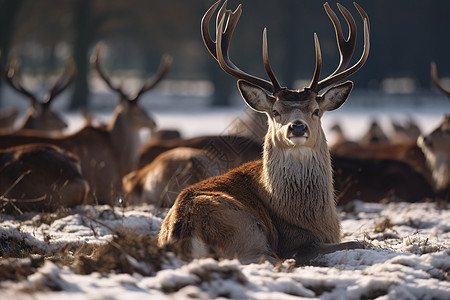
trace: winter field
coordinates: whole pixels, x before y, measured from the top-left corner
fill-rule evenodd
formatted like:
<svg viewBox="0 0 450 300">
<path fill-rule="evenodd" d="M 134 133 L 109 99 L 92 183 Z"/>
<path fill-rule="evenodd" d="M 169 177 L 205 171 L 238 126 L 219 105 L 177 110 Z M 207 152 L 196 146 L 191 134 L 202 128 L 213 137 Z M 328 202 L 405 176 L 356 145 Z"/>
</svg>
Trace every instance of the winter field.
<svg viewBox="0 0 450 300">
<path fill-rule="evenodd" d="M 28 213 L 16 218 L 0 214 L 0 241 L 2 257 L 0 261 L 0 299 L 202 299 L 296 299 L 309 298 L 332 299 L 450 299 L 450 211 L 448 206 L 429 202 L 417 203 L 365 203 L 356 199 L 351 205 L 339 208 L 342 222 L 342 241 L 367 241 L 371 246 L 367 249 L 341 251 L 319 257 L 307 266 L 295 267 L 292 260 L 280 261 L 275 267 L 266 261 L 259 264 L 243 265 L 236 260 L 218 260 L 210 258 L 185 262 L 178 259 L 169 251 L 156 248 L 154 238 L 167 211 L 157 210 L 150 206 L 127 208 L 103 206 L 85 206 L 52 214 L 38 214 Z M 377 119 L 388 133 L 391 119 L 402 121 L 412 117 L 426 133 L 442 122 L 442 114 L 450 112 L 450 106 L 445 98 L 431 104 L 424 103 L 418 106 L 387 103 L 382 106 L 363 107 L 358 105 L 348 105 L 323 117 L 323 126 L 331 145 L 334 137 L 327 130 L 338 121 L 350 139 L 356 139 L 363 134 L 372 119 Z M 231 122 L 242 114 L 243 106 L 215 110 L 201 109 L 201 104 L 177 103 L 178 107 L 152 106 L 150 100 L 147 105 L 161 128 L 179 128 L 185 137 L 207 134 L 223 134 Z M 73 131 L 81 125 L 81 119 L 76 113 L 66 115 Z M 102 119 L 108 119 L 108 108 L 96 115 Z M 349 102 L 358 102 L 358 95 L 350 96 Z M 14 258 L 5 258 L 3 253 L 10 253 Z"/>
</svg>

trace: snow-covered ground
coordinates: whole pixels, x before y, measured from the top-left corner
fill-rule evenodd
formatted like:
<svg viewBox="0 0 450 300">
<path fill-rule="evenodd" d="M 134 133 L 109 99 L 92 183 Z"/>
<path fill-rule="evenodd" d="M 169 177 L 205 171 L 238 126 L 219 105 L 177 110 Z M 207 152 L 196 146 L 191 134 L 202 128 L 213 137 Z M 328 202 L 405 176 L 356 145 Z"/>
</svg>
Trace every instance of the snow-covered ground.
<svg viewBox="0 0 450 300">
<path fill-rule="evenodd" d="M 0 299 L 135 299 L 152 296 L 156 299 L 201 299 L 222 298 L 245 299 L 286 299 L 311 298 L 336 299 L 450 299 L 450 209 L 437 207 L 434 203 L 423 203 L 369 204 L 356 201 L 352 207 L 341 212 L 344 241 L 357 240 L 371 242 L 372 248 L 368 249 L 341 251 L 320 257 L 311 266 L 295 267 L 290 259 L 274 266 L 267 262 L 259 264 L 242 265 L 236 260 L 217 261 L 212 258 L 183 262 L 169 255 L 164 256 L 161 264 L 162 270 L 152 272 L 148 261 L 141 261 L 131 253 L 127 259 L 137 270 L 134 274 L 111 272 L 104 274 L 99 272 L 83 275 L 72 266 L 65 266 L 49 259 L 39 267 L 35 267 L 27 278 L 17 281 L 4 281 L 0 283 Z M 1 216 L 0 235 L 3 246 L 8 239 L 12 242 L 20 242 L 48 254 L 63 248 L 77 249 L 98 243 L 107 243 L 113 239 L 114 231 L 129 232 L 140 234 L 156 233 L 165 213 L 156 213 L 150 206 L 132 210 L 113 209 L 104 206 L 100 207 L 83 207 L 74 210 L 48 224 L 43 222 L 40 216 L 28 216 L 24 222 L 5 216 Z M 0 269 L 13 262 L 2 259 L 0 263 Z M 20 265 L 31 265 L 30 258 L 23 258 Z M 77 250 L 72 250 L 66 255 L 75 255 Z"/>
<path fill-rule="evenodd" d="M 212 258 L 184 262 L 165 252 L 158 253 L 152 246 L 151 236 L 156 234 L 166 211 L 159 211 L 147 206 L 130 209 L 86 206 L 54 214 L 27 214 L 18 219 L 0 214 L 0 243 L 2 252 L 18 249 L 24 258 L 20 259 L 0 258 L 0 299 L 136 299 L 140 298 L 165 299 L 210 299 L 214 298 L 253 299 L 289 299 L 310 298 L 333 299 L 450 299 L 450 211 L 448 206 L 439 206 L 434 203 L 409 203 L 375 204 L 356 201 L 341 210 L 343 241 L 366 241 L 372 246 L 368 249 L 341 251 L 320 257 L 308 266 L 296 267 L 290 259 L 274 266 L 265 261 L 259 264 L 243 265 L 235 260 L 218 261 Z M 323 125 L 326 130 L 339 121 L 350 138 L 358 138 L 366 130 L 370 120 L 374 118 L 381 120 L 382 126 L 389 132 L 389 119 L 404 120 L 410 117 L 416 120 L 424 132 L 429 131 L 441 122 L 442 114 L 449 111 L 447 102 L 441 106 L 378 108 L 344 107 L 323 117 Z M 242 113 L 242 108 L 214 110 L 200 110 L 190 107 L 183 110 L 155 109 L 153 114 L 161 128 L 179 128 L 186 137 L 202 134 L 219 134 L 225 132 L 228 124 Z M 109 255 L 118 258 L 107 271 L 95 264 Z M 78 127 L 79 115 L 69 114 L 68 118 L 73 128 Z M 331 133 L 326 133 L 331 144 L 333 140 Z M 27 253 L 36 253 L 31 259 Z M 106 118 L 108 114 L 99 114 Z"/>
</svg>

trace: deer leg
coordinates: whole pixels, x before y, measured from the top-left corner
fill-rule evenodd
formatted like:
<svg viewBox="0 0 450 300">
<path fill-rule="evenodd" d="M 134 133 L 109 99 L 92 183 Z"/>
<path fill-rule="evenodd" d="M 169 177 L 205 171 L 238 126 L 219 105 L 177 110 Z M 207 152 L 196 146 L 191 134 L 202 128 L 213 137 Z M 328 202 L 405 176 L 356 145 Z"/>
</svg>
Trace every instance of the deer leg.
<svg viewBox="0 0 450 300">
<path fill-rule="evenodd" d="M 297 265 L 304 265 L 308 263 L 312 260 L 322 255 L 329 254 L 337 251 L 359 249 L 364 249 L 368 248 L 368 244 L 366 242 L 350 241 L 352 242 L 336 243 L 314 243 L 308 246 L 302 247 L 302 249 L 298 250 L 294 257 Z"/>
</svg>

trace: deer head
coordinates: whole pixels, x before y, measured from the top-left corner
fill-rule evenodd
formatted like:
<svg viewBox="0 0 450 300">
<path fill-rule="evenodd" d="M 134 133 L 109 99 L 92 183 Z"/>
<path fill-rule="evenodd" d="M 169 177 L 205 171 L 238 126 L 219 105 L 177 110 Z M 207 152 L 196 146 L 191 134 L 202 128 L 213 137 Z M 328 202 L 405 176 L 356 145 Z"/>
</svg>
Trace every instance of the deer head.
<svg viewBox="0 0 450 300">
<path fill-rule="evenodd" d="M 239 91 L 247 104 L 257 112 L 265 113 L 268 117 L 269 129 L 265 138 L 278 148 L 308 147 L 314 148 L 325 141 L 320 121 L 324 112 L 337 109 L 345 102 L 353 86 L 352 82 L 348 81 L 330 88 L 324 94 L 319 94 L 320 91 L 338 82 L 356 72 L 367 60 L 369 52 L 369 19 L 364 10 L 355 3 L 356 8 L 362 17 L 364 24 L 364 50 L 359 61 L 347 69 L 355 48 L 356 38 L 356 24 L 350 12 L 342 6 L 337 4 L 349 27 L 349 36 L 347 40 L 343 35 L 341 25 L 336 15 L 326 2 L 324 6 L 326 11 L 332 22 L 335 29 L 340 55 L 340 63 L 332 74 L 319 81 L 322 63 L 321 51 L 318 36 L 314 34 L 316 58 L 316 68 L 310 85 L 302 90 L 291 90 L 281 86 L 272 70 L 268 57 L 267 30 L 263 30 L 263 62 L 270 81 L 248 74 L 239 69 L 229 58 L 228 51 L 233 32 L 242 13 L 240 4 L 234 12 L 226 9 L 226 0 L 219 10 L 216 23 L 216 42 L 211 39 L 208 25 L 213 14 L 221 2 L 217 1 L 205 14 L 201 22 L 202 36 L 205 44 L 210 53 L 214 57 L 225 72 L 239 79 L 238 84 Z"/>
<path fill-rule="evenodd" d="M 108 87 L 119 94 L 119 102 L 116 108 L 115 116 L 117 117 L 119 114 L 130 122 L 133 129 L 148 128 L 152 131 L 156 128 L 156 123 L 148 114 L 145 110 L 138 105 L 138 100 L 141 95 L 156 86 L 167 73 L 172 63 L 172 57 L 168 55 L 164 55 L 161 60 L 160 66 L 156 74 L 149 79 L 147 81 L 134 95 L 130 96 L 125 93 L 122 87 L 115 85 L 109 77 L 105 73 L 100 64 L 100 58 L 102 50 L 102 43 L 99 43 L 96 48 L 91 60 L 100 76 L 108 86 Z"/>
<path fill-rule="evenodd" d="M 450 184 L 450 115 L 446 115 L 440 125 L 430 133 L 426 135 L 422 135 L 418 138 L 417 143 L 424 153 L 428 164 L 431 170 L 435 185 L 438 191 L 444 190 L 448 191 Z M 439 90 L 440 90 L 450 98 L 450 92 L 440 83 L 437 72 L 436 64 L 432 61 L 431 66 L 431 76 L 432 80 Z"/>
<path fill-rule="evenodd" d="M 67 125 L 63 119 L 56 113 L 49 108 L 53 100 L 66 89 L 72 82 L 75 76 L 75 64 L 70 58 L 66 63 L 66 67 L 65 71 L 49 90 L 42 100 L 40 102 L 37 96 L 25 88 L 19 76 L 20 70 L 20 63 L 16 60 L 12 61 L 7 68 L 5 76 L 7 83 L 16 91 L 28 97 L 30 101 L 30 106 L 25 115 L 24 119 L 20 128 L 29 129 L 48 131 L 56 130 L 60 131 L 67 127 Z"/>
<path fill-rule="evenodd" d="M 445 116 L 443 122 L 435 129 L 427 135 L 421 136 L 420 138 L 422 145 L 426 147 L 431 151 L 438 153 L 444 153 L 450 156 L 450 114 Z M 431 64 L 431 76 L 432 80 L 437 87 L 441 91 L 450 98 L 450 91 L 445 88 L 440 82 L 438 77 L 436 64 L 433 61 Z"/>
</svg>

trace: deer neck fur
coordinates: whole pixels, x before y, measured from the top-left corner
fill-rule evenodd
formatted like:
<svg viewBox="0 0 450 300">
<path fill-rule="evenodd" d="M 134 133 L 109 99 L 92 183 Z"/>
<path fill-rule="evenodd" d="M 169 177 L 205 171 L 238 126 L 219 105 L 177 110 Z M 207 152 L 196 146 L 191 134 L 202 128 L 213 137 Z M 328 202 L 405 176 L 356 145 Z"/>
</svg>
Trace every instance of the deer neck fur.
<svg viewBox="0 0 450 300">
<path fill-rule="evenodd" d="M 438 152 L 434 152 L 430 150 L 426 147 L 422 147 L 422 151 L 423 151 L 428 165 L 432 173 L 433 180 L 437 191 L 446 190 L 450 185 L 450 155 L 447 153 Z"/>
<path fill-rule="evenodd" d="M 269 131 L 266 136 L 264 145 L 262 179 L 264 187 L 269 196 L 266 200 L 276 214 L 290 224 L 296 225 L 314 232 L 321 242 L 338 242 L 340 234 L 340 224 L 335 203 L 330 155 L 323 132 L 321 131 L 323 138 L 315 148 L 305 147 L 280 148 L 275 146 L 271 138 L 271 130 L 269 125 Z"/>
<path fill-rule="evenodd" d="M 137 130 L 132 126 L 130 118 L 124 113 L 124 108 L 119 105 L 116 109 L 112 119 L 108 126 L 108 130 L 110 134 L 112 143 L 114 146 L 116 155 L 118 155 L 120 162 L 122 174 L 125 174 L 132 170 L 137 162 L 139 148 L 141 143 L 140 139 L 139 130 Z"/>
</svg>

